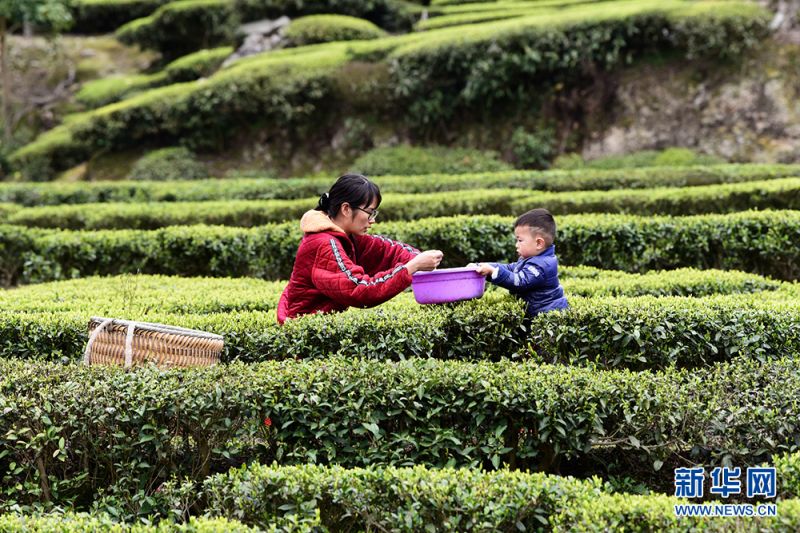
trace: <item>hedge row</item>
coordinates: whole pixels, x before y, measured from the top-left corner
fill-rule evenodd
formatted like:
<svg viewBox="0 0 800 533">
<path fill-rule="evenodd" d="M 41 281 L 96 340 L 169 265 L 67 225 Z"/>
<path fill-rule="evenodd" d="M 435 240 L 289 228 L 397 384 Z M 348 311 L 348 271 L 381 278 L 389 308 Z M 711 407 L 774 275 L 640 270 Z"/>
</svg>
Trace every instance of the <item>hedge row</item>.
<svg viewBox="0 0 800 533">
<path fill-rule="evenodd" d="M 622 155 L 612 155 L 586 160 L 577 153 L 568 153 L 558 157 L 553 163 L 553 168 L 570 169 L 614 169 L 667 166 L 696 166 L 719 165 L 725 163 L 725 159 L 686 148 L 673 147 L 660 150 L 641 150 Z"/>
<path fill-rule="evenodd" d="M 548 315 L 538 317 L 531 323 L 527 351 L 520 356 L 551 362 L 574 364 L 596 364 L 603 368 L 625 367 L 634 369 L 660 368 L 672 365 L 683 367 L 696 367 L 741 357 L 763 360 L 795 351 L 800 344 L 800 310 L 791 300 L 770 302 L 771 292 L 764 297 L 711 297 L 702 299 L 651 297 L 629 298 L 601 298 L 584 301 L 573 299 L 572 308 L 566 316 Z"/>
<path fill-rule="evenodd" d="M 631 2 L 594 2 L 571 6 L 552 13 L 535 14 L 503 21 L 450 27 L 421 33 L 425 38 L 400 46 L 391 53 L 397 64 L 393 69 L 396 93 L 410 116 L 406 119 L 413 124 L 432 125 L 478 107 L 488 109 L 496 102 L 513 98 L 538 96 L 543 87 L 557 79 L 567 83 L 588 71 L 586 65 L 591 64 L 600 69 L 610 68 L 646 50 L 679 50 L 689 58 L 714 56 L 731 58 L 754 46 L 767 35 L 768 15 L 763 11 L 741 3 L 650 1 Z M 424 101 L 438 104 L 419 105 Z"/>
<path fill-rule="evenodd" d="M 784 284 L 758 276 L 734 271 L 679 269 L 667 271 L 655 271 L 642 274 L 632 274 L 614 270 L 605 270 L 592 267 L 577 267 L 559 266 L 559 276 L 567 294 L 587 297 L 608 296 L 689 296 L 700 297 L 704 296 L 748 293 L 781 289 L 774 296 L 782 298 L 790 297 L 798 290 L 796 285 Z"/>
<path fill-rule="evenodd" d="M 285 28 L 284 37 L 294 46 L 302 46 L 327 42 L 375 39 L 388 36 L 386 32 L 371 22 L 360 18 L 343 15 L 312 15 L 295 19 Z"/>
<path fill-rule="evenodd" d="M 702 167 L 646 168 L 615 170 L 536 171 L 485 172 L 460 175 L 382 176 L 376 179 L 383 193 L 426 193 L 496 188 L 525 189 L 556 192 L 565 191 L 629 189 L 664 187 L 684 187 L 769 180 L 800 176 L 800 165 L 777 165 L 745 164 Z M 335 179 L 330 178 L 273 179 L 216 179 L 177 183 L 119 181 L 74 183 L 64 182 L 42 183 L 0 183 L 0 201 L 30 206 L 111 202 L 132 202 L 297 199 L 317 196 L 327 191 Z"/>
<path fill-rule="evenodd" d="M 4 222 L 31 227 L 74 229 L 156 229 L 169 226 L 203 224 L 248 227 L 290 221 L 298 221 L 304 213 L 317 205 L 318 197 L 296 200 L 274 200 L 268 201 L 246 200 L 198 202 L 128 203 L 112 203 L 38 207 L 22 209 L 15 212 L 9 207 L 0 207 L 0 218 L 5 214 Z M 461 214 L 494 214 L 509 215 L 512 211 L 511 206 L 520 196 L 520 192 L 511 189 L 483 190 L 479 189 L 457 193 L 434 193 L 423 195 L 386 195 L 381 207 L 381 220 L 405 220 Z"/>
<path fill-rule="evenodd" d="M 264 301 L 252 303 L 248 297 L 231 296 L 221 302 L 200 302 L 182 307 L 186 292 L 165 298 L 164 309 L 145 303 L 156 301 L 158 293 L 132 300 L 110 290 L 107 302 L 100 302 L 99 285 L 77 304 L 50 303 L 44 291 L 23 295 L 29 300 L 10 304 L 0 315 L 0 358 L 80 360 L 87 340 L 87 322 L 91 316 L 104 315 L 195 328 L 224 335 L 226 345 L 223 360 L 253 362 L 291 358 L 306 359 L 339 355 L 384 360 L 400 360 L 410 357 L 469 360 L 497 360 L 503 357 L 606 368 L 655 369 L 673 366 L 696 368 L 740 357 L 765 361 L 800 349 L 798 291 L 779 291 L 756 294 L 692 298 L 671 297 L 585 298 L 569 295 L 571 308 L 568 312 L 542 314 L 526 324 L 522 305 L 501 291 L 490 291 L 480 300 L 451 305 L 419 307 L 407 294 L 377 309 L 307 317 L 277 325 L 274 310 L 279 292 L 264 291 Z M 48 300 L 38 305 L 30 299 L 39 293 Z M 200 283 L 198 294 L 209 294 Z M 247 310 L 252 305 L 266 310 Z"/>
<path fill-rule="evenodd" d="M 510 204 L 510 213 L 497 212 L 492 214 L 507 214 L 522 213 L 534 205 L 543 205 L 556 215 L 591 212 L 636 214 L 687 215 L 714 213 L 730 213 L 752 209 L 800 209 L 800 179 L 789 178 L 777 180 L 680 188 L 666 188 L 631 190 L 593 191 L 562 193 L 542 193 L 521 195 Z"/>
<path fill-rule="evenodd" d="M 393 32 L 404 32 L 410 30 L 414 21 L 419 18 L 424 8 L 418 4 L 399 0 L 350 0 L 346 1 L 336 0 L 316 0 L 312 2 L 306 2 L 298 0 L 235 0 L 235 10 L 245 20 L 255 20 L 265 18 L 277 18 L 284 15 L 294 19 L 305 15 L 328 14 L 333 14 L 350 16 L 368 20 L 380 27 Z"/>
<path fill-rule="evenodd" d="M 237 521 L 218 518 L 212 519 L 191 517 L 187 523 L 162 522 L 156 525 L 130 524 L 120 523 L 110 516 L 101 514 L 72 513 L 58 514 L 24 515 L 10 514 L 0 515 L 0 533 L 16 533 L 23 531 L 41 533 L 76 533 L 90 531 L 100 533 L 167 533 L 172 532 L 195 533 L 250 533 L 258 531 L 269 531 L 312 532 L 319 521 L 307 517 L 303 522 L 298 521 L 297 527 L 281 525 L 280 529 L 274 523 L 265 523 L 256 528 L 245 525 Z"/>
<path fill-rule="evenodd" d="M 236 123 L 291 129 L 308 124 L 341 107 L 341 95 L 332 79 L 352 60 L 387 63 L 390 71 L 386 105 L 398 111 L 407 126 L 419 129 L 469 110 L 520 97 L 498 91 L 497 87 L 530 87 L 539 92 L 544 81 L 570 77 L 592 62 L 601 68 L 617 65 L 626 58 L 656 47 L 681 50 L 689 56 L 731 56 L 756 45 L 767 33 L 768 13 L 752 3 L 654 1 L 620 2 L 620 6 L 582 6 L 564 14 L 488 23 L 350 43 L 330 43 L 292 49 L 303 51 L 296 54 L 269 53 L 240 61 L 203 82 L 155 89 L 120 104 L 104 107 L 52 130 L 12 154 L 10 162 L 34 179 L 50 179 L 55 171 L 71 167 L 102 148 L 116 150 L 153 140 L 219 147 Z M 434 101 L 442 105 L 418 105 L 423 101 Z M 492 42 L 492 53 L 486 56 L 486 48 Z M 182 34 L 170 29 L 169 36 Z"/>
<path fill-rule="evenodd" d="M 164 70 L 168 78 L 170 83 L 175 83 L 195 80 L 202 77 L 206 77 L 211 75 L 218 70 L 226 58 L 230 56 L 234 51 L 233 47 L 221 47 L 210 49 L 204 49 L 193 53 L 175 60 L 166 66 Z"/>
<path fill-rule="evenodd" d="M 157 50 L 163 55 L 173 57 L 213 45 L 232 44 L 240 21 L 254 20 L 254 11 L 271 11 L 269 2 L 248 0 L 177 0 L 164 5 L 147 17 L 134 20 L 116 30 L 116 36 L 123 42 Z M 328 2 L 318 5 L 295 2 L 279 15 L 287 15 L 321 13 L 326 14 L 299 18 L 286 29 L 285 35 L 291 44 L 297 46 L 333 41 L 380 38 L 388 34 L 374 23 L 396 29 L 409 27 L 417 8 L 411 4 L 389 0 L 380 0 L 372 2 L 357 1 L 348 3 Z M 324 17 L 315 21 L 312 17 Z"/>
<path fill-rule="evenodd" d="M 329 92 L 330 77 L 347 59 L 343 43 L 289 49 L 284 53 L 276 52 L 241 61 L 207 79 L 149 90 L 128 99 L 76 116 L 70 121 L 50 130 L 12 155 L 27 177 L 39 181 L 51 179 L 53 170 L 68 168 L 83 161 L 92 151 L 101 147 L 116 148 L 135 138 L 138 146 L 143 141 L 176 139 L 191 131 L 205 133 L 191 141 L 186 139 L 194 148 L 220 146 L 234 128 L 239 128 L 245 119 L 250 125 L 262 121 L 271 125 L 280 124 L 288 127 L 307 121 Z M 220 107 L 225 107 L 229 112 L 219 113 Z"/>
<path fill-rule="evenodd" d="M 72 13 L 74 21 L 70 31 L 77 33 L 88 34 L 106 33 L 111 32 L 123 24 L 137 18 L 146 16 L 170 0 L 75 0 L 72 4 Z"/>
<path fill-rule="evenodd" d="M 676 518 L 674 507 L 687 501 L 664 495 L 637 495 L 609 493 L 596 479 L 584 481 L 571 478 L 509 471 L 483 472 L 472 470 L 385 467 L 349 469 L 314 466 L 286 467 L 253 465 L 209 478 L 203 484 L 206 515 L 239 517 L 246 523 L 256 525 L 268 524 L 277 517 L 294 515 L 315 519 L 319 513 L 321 524 L 333 531 L 537 531 L 621 531 L 640 532 L 663 531 L 793 531 L 800 527 L 800 502 L 795 500 L 782 501 L 778 506 L 778 516 L 766 518 Z M 186 504 L 181 498 L 174 497 L 171 502 L 179 509 Z"/>
<path fill-rule="evenodd" d="M 150 16 L 132 21 L 117 29 L 114 35 L 123 43 L 157 50 L 165 57 L 176 58 L 204 48 L 232 44 L 239 21 L 233 9 L 233 0 L 179 0 L 170 2 L 160 7 Z"/>
<path fill-rule="evenodd" d="M 11 291 L 0 291 L 0 310 L 11 312 L 36 313 L 93 313 L 106 316 L 123 313 L 142 320 L 150 313 L 175 314 L 199 314 L 250 311 L 274 311 L 285 282 L 272 282 L 251 278 L 189 278 L 169 276 L 123 275 L 112 277 L 95 277 L 30 285 Z M 691 290 L 695 287 L 706 288 L 713 293 L 748 292 L 762 288 L 774 289 L 777 285 L 760 277 L 718 272 L 706 275 L 692 271 L 687 274 L 696 278 L 677 288 L 663 288 L 669 291 Z M 656 276 L 643 276 L 642 282 L 632 279 L 634 290 L 650 283 L 656 292 L 658 282 Z M 625 291 L 626 278 L 620 277 L 613 284 Z M 591 291 L 597 283 L 592 279 Z"/>
<path fill-rule="evenodd" d="M 623 472 L 634 479 L 657 475 L 671 484 L 673 466 L 695 463 L 748 465 L 762 463 L 773 454 L 796 449 L 800 432 L 800 362 L 795 356 L 763 363 L 744 360 L 690 372 L 670 369 L 655 373 L 616 371 L 529 364 L 448 362 L 416 359 L 395 363 L 359 360 L 348 357 L 309 362 L 290 361 L 252 365 L 221 365 L 205 369 L 163 371 L 146 367 L 133 372 L 101 367 L 0 361 L 0 472 L 6 492 L 3 504 L 25 506 L 43 502 L 84 508 L 100 494 L 129 502 L 129 513 L 141 512 L 162 482 L 176 475 L 198 481 L 242 462 L 293 464 L 479 466 L 558 471 L 578 461 L 586 472 L 604 463 L 610 474 Z"/>
<path fill-rule="evenodd" d="M 454 5 L 449 5 L 439 0 L 433 0 L 431 5 L 428 9 L 430 18 L 434 18 L 449 15 L 487 11 L 494 11 L 500 8 L 514 9 L 524 6 L 550 7 L 552 8 L 569 6 L 573 4 L 580 4 L 585 3 L 585 0 L 536 0 L 534 4 L 525 0 L 502 0 L 491 2 L 482 1 L 476 2 L 453 2 Z"/>
<path fill-rule="evenodd" d="M 143 74 L 105 78 L 91 81 L 84 84 L 76 95 L 77 100 L 86 106 L 92 108 L 98 107 L 112 103 L 132 94 L 150 88 L 176 83 L 190 81 L 213 74 L 220 66 L 225 59 L 233 53 L 233 47 L 221 47 L 212 49 L 202 50 L 180 58 L 170 63 L 160 72 L 153 74 Z"/>
<path fill-rule="evenodd" d="M 8 218 L 12 214 L 19 211 L 19 206 L 15 204 L 7 203 L 0 203 L 0 219 L 4 220 Z"/>
<path fill-rule="evenodd" d="M 350 166 L 350 171 L 373 177 L 391 175 L 404 177 L 426 175 L 481 174 L 487 177 L 508 177 L 510 173 L 498 173 L 512 170 L 512 166 L 501 160 L 498 151 L 467 148 L 448 147 L 436 145 L 426 147 L 403 144 L 395 146 L 386 146 L 374 148 L 360 155 Z"/>
<path fill-rule="evenodd" d="M 87 108 L 94 108 L 109 104 L 120 100 L 126 95 L 137 93 L 149 88 L 161 86 L 167 84 L 167 77 L 162 71 L 154 74 L 139 74 L 115 76 L 93 80 L 84 83 L 76 95 L 77 101 Z"/>
<path fill-rule="evenodd" d="M 296 222 L 248 228 L 209 226 L 174 226 L 151 231 L 131 230 L 64 231 L 0 225 L 0 283 L 4 286 L 69 278 L 137 272 L 189 276 L 237 277 L 248 276 L 270 279 L 288 279 L 301 235 Z M 708 269 L 738 270 L 789 280 L 796 279 L 800 273 L 800 250 L 791 244 L 800 240 L 800 213 L 793 211 L 764 211 L 684 217 L 642 217 L 623 215 L 572 215 L 560 217 L 556 249 L 561 264 L 595 266 L 632 272 L 689 267 Z M 426 219 L 408 222 L 388 222 L 379 226 L 379 232 L 422 249 L 438 249 L 444 252 L 442 267 L 462 266 L 475 261 L 510 261 L 515 259 L 511 219 L 497 216 L 475 216 Z"/>
<path fill-rule="evenodd" d="M 797 452 L 793 453 L 787 453 L 779 456 L 775 456 L 772 461 L 776 469 L 777 484 L 778 496 L 782 498 L 797 498 L 800 494 L 800 453 Z"/>
<path fill-rule="evenodd" d="M 462 215 L 516 215 L 538 206 L 545 206 L 556 216 L 574 213 L 615 213 L 684 215 L 735 212 L 750 209 L 800 209 L 800 178 L 784 179 L 737 184 L 671 189 L 647 189 L 632 191 L 599 191 L 554 193 L 528 192 L 512 189 L 488 189 L 420 194 L 387 194 L 381 205 L 381 220 L 414 220 L 423 218 Z M 0 221 L 30 227 L 73 229 L 155 229 L 168 226 L 202 224 L 249 227 L 300 219 L 303 213 L 317 205 L 317 197 L 298 200 L 247 201 L 239 200 L 173 203 L 111 203 L 36 207 L 16 210 L 9 204 L 0 204 Z"/>
<path fill-rule="evenodd" d="M 190 278 L 152 275 L 123 275 L 111 277 L 95 277 L 30 285 L 11 291 L 0 291 L 0 310 L 29 313 L 54 312 L 93 312 L 97 314 L 113 314 L 126 311 L 141 320 L 149 313 L 198 314 L 240 311 L 273 311 L 286 282 L 270 282 L 252 278 Z M 777 282 L 758 276 L 737 272 L 684 269 L 643 274 L 631 274 L 588 267 L 561 267 L 559 275 L 568 296 L 596 297 L 609 296 L 691 296 L 728 295 L 772 291 L 763 297 L 776 301 L 791 298 L 797 290 L 794 285 Z M 413 301 L 410 293 L 391 301 L 390 306 L 397 302 L 404 306 Z"/>
<path fill-rule="evenodd" d="M 369 2 L 354 1 L 345 3 L 341 2 L 326 2 L 304 3 L 293 0 L 238 0 L 235 11 L 242 15 L 245 20 L 254 20 L 266 17 L 273 18 L 283 15 L 295 16 L 314 13 L 340 13 L 367 18 L 391 29 L 410 28 L 413 16 L 418 10 L 414 5 L 406 6 L 399 2 L 381 0 Z M 73 13 L 74 23 L 71 30 L 77 33 L 106 33 L 111 32 L 128 22 L 150 15 L 168 0 L 76 0 L 73 5 Z"/>
<path fill-rule="evenodd" d="M 506 5 L 498 3 L 496 10 L 486 10 L 472 11 L 442 15 L 421 20 L 414 25 L 416 31 L 427 31 L 454 26 L 521 17 L 525 16 L 551 14 L 559 9 L 548 6 L 538 6 L 539 2 L 526 2 Z"/>
</svg>

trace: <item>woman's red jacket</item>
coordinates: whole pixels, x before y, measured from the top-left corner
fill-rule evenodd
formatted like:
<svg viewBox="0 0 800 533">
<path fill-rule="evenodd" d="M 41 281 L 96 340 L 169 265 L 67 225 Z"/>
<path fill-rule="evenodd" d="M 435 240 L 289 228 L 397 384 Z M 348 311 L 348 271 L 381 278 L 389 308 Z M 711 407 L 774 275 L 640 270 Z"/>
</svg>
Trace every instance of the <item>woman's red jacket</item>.
<svg viewBox="0 0 800 533">
<path fill-rule="evenodd" d="M 304 235 L 299 246 L 289 283 L 281 295 L 277 310 L 278 322 L 282 324 L 287 319 L 311 313 L 341 311 L 351 306 L 370 307 L 380 304 L 396 296 L 411 284 L 412 278 L 404 265 L 420 251 L 403 243 L 374 235 L 356 235 L 349 237 L 321 211 L 309 211 L 301 218 L 301 225 Z"/>
</svg>

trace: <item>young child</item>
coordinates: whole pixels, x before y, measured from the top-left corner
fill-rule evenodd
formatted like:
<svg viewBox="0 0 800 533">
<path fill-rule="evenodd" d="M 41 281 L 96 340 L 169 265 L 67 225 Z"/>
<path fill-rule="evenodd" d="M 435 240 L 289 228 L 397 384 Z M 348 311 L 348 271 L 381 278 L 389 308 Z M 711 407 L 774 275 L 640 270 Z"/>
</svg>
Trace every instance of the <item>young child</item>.
<svg viewBox="0 0 800 533">
<path fill-rule="evenodd" d="M 474 266 L 478 272 L 484 275 L 491 275 L 490 281 L 494 284 L 507 289 L 515 296 L 526 301 L 528 317 L 550 311 L 569 308 L 558 278 L 558 264 L 553 243 L 556 235 L 556 226 L 553 216 L 545 209 L 540 208 L 529 211 L 518 218 L 515 223 L 516 249 L 521 259 L 508 265 L 496 263 L 480 263 Z"/>
</svg>

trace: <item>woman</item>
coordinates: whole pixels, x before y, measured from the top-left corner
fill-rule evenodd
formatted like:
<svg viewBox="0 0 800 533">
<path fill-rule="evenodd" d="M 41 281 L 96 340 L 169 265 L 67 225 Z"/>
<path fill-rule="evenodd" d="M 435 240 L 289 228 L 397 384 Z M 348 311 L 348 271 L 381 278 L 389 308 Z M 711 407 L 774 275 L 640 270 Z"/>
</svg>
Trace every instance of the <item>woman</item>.
<svg viewBox="0 0 800 533">
<path fill-rule="evenodd" d="M 300 222 L 303 234 L 289 283 L 282 294 L 278 306 L 278 320 L 282 325 L 286 319 L 312 313 L 342 311 L 351 306 L 372 307 L 391 299 L 409 286 L 414 272 L 434 270 L 441 262 L 442 252 L 435 250 L 421 252 L 405 244 L 382 237 L 367 234 L 377 216 L 381 198 L 379 188 L 365 177 L 357 174 L 348 174 L 340 177 L 327 193 L 323 194 L 316 209 L 305 213 Z"/>
</svg>

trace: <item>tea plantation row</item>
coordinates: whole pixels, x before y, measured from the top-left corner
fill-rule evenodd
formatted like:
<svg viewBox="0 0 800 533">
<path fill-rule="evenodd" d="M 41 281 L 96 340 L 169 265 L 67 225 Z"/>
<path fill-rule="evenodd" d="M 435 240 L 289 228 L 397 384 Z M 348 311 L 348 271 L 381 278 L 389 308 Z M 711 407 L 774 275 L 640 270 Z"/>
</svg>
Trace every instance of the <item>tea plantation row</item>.
<svg viewBox="0 0 800 533">
<path fill-rule="evenodd" d="M 456 175 L 382 176 L 376 179 L 383 193 L 427 193 L 476 189 L 524 189 L 555 192 L 565 191 L 635 189 L 665 187 L 684 187 L 752 182 L 800 176 L 800 165 L 728 164 L 724 165 L 683 167 L 660 167 L 602 170 L 589 169 L 571 170 L 489 172 Z M 0 202 L 14 203 L 26 206 L 72 204 L 107 202 L 141 202 L 235 200 L 297 199 L 319 196 L 331 186 L 331 176 L 287 179 L 251 178 L 214 179 L 165 183 L 127 181 L 34 183 L 30 182 L 0 182 Z"/>
<path fill-rule="evenodd" d="M 267 279 L 288 279 L 301 235 L 297 222 L 246 228 L 214 226 L 174 226 L 151 231 L 135 230 L 63 231 L 0 225 L 0 286 L 69 278 L 134 272 L 190 276 L 249 276 Z M 800 240 L 800 211 L 764 211 L 682 217 L 643 217 L 628 215 L 573 215 L 560 217 L 556 248 L 561 264 L 595 266 L 632 272 L 686 267 L 737 270 L 790 280 L 800 277 L 800 250 L 792 244 Z M 378 231 L 421 249 L 438 249 L 444 252 L 442 267 L 462 266 L 475 261 L 510 261 L 515 259 L 511 218 L 494 216 L 448 217 L 380 224 Z"/>
<path fill-rule="evenodd" d="M 73 505 L 82 510 L 104 495 L 134 506 L 150 506 L 142 497 L 175 475 L 199 481 L 243 462 L 291 464 L 318 463 L 354 467 L 374 465 L 484 466 L 556 471 L 573 468 L 586 473 L 619 474 L 671 484 L 673 467 L 689 463 L 748 465 L 768 461 L 773 454 L 796 449 L 800 426 L 800 363 L 795 356 L 763 363 L 742 359 L 688 372 L 676 369 L 637 372 L 529 364 L 451 362 L 419 359 L 387 362 L 332 357 L 323 360 L 224 365 L 204 369 L 168 371 L 146 368 L 129 373 L 120 369 L 0 360 L 0 474 L 3 480 L 3 505 Z"/>
<path fill-rule="evenodd" d="M 800 178 L 783 179 L 726 185 L 717 185 L 682 188 L 547 193 L 521 191 L 517 189 L 477 189 L 464 191 L 421 194 L 386 194 L 382 199 L 380 220 L 408 220 L 459 215 L 518 215 L 536 206 L 545 206 L 556 216 L 575 213 L 608 213 L 686 215 L 709 213 L 728 213 L 751 209 L 800 209 Z M 174 203 L 108 203 L 22 208 L 12 204 L 0 204 L 0 222 L 31 227 L 71 229 L 157 229 L 165 226 L 203 224 L 248 227 L 300 219 L 304 212 L 317 206 L 318 197 L 295 200 L 241 201 L 236 200 Z"/>
</svg>

